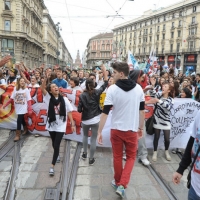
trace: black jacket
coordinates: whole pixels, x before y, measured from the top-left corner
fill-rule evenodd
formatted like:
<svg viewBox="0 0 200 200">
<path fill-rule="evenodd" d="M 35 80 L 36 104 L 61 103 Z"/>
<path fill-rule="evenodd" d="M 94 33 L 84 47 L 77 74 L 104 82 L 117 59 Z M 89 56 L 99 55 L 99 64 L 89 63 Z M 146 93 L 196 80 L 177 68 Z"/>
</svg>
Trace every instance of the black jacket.
<svg viewBox="0 0 200 200">
<path fill-rule="evenodd" d="M 101 110 L 99 106 L 100 95 L 101 95 L 106 88 L 108 84 L 108 81 L 105 81 L 103 85 L 98 89 L 95 89 L 95 92 L 90 96 L 88 92 L 86 92 L 86 91 L 81 94 L 79 98 L 78 112 L 82 113 L 82 120 L 88 120 L 94 118 L 96 116 L 100 115 L 102 111 Z"/>
</svg>

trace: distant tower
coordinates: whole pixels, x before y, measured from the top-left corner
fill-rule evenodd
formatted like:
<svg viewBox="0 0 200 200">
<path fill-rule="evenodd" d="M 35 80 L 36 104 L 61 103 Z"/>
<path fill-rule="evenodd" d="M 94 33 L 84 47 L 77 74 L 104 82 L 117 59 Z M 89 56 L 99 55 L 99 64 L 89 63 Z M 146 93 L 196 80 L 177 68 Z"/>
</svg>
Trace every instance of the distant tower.
<svg viewBox="0 0 200 200">
<path fill-rule="evenodd" d="M 80 67 L 81 66 L 81 62 L 79 50 L 78 49 L 77 54 L 74 65 L 76 66 L 74 67 Z"/>
</svg>

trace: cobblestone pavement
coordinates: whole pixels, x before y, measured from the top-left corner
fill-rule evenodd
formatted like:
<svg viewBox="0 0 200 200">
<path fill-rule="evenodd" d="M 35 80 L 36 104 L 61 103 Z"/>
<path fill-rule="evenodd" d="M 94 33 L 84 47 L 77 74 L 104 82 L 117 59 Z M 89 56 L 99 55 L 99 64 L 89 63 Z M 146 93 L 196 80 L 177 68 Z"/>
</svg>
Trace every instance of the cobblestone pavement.
<svg viewBox="0 0 200 200">
<path fill-rule="evenodd" d="M 50 138 L 46 137 L 41 137 L 35 138 L 34 136 L 30 136 L 25 141 L 21 150 L 21 161 L 17 178 L 15 183 L 16 189 L 16 200 L 43 200 L 45 194 L 46 188 L 55 188 L 60 180 L 65 142 L 63 139 L 60 150 L 61 163 L 56 164 L 55 169 L 55 176 L 50 178 L 48 173 L 51 162 L 53 151 Z M 74 200 L 116 200 L 120 199 L 116 194 L 110 183 L 113 178 L 112 152 L 110 148 L 98 148 L 95 154 L 96 160 L 95 166 L 89 166 L 88 159 L 84 161 L 80 159 L 74 195 Z M 126 199 L 131 200 L 136 200 L 155 199 L 164 200 L 168 198 L 164 191 L 151 174 L 148 168 L 147 168 L 136 161 L 135 164 L 134 169 L 131 175 L 131 179 L 127 189 L 126 190 Z M 172 155 L 172 161 L 170 162 L 166 161 L 163 155 L 164 151 L 159 151 L 157 162 L 152 164 L 161 175 L 168 185 L 180 200 L 187 200 L 187 195 L 186 180 L 187 172 L 184 176 L 180 186 L 175 186 L 171 181 L 173 172 L 177 169 L 180 158 L 176 155 Z M 5 192 L 10 175 L 12 164 L 12 156 L 8 155 L 4 160 L 0 162 L 0 200 L 2 200 Z M 10 134 L 2 130 L 0 132 L 0 141 L 5 141 L 8 137 L 5 136 Z M 149 149 L 149 157 L 151 161 L 152 151 Z M 76 142 L 72 142 L 71 145 L 75 146 Z"/>
<path fill-rule="evenodd" d="M 4 196 L 7 186 L 8 180 L 9 182 L 11 167 L 12 169 L 12 157 L 8 155 L 4 160 L 0 162 L 0 181 L 1 179 L 0 184 L 0 200 L 3 200 Z M 4 129 L 0 129 L 0 145 L 1 145 L 8 139 L 10 132 L 10 130 Z"/>
<path fill-rule="evenodd" d="M 110 183 L 113 178 L 112 154 L 111 149 L 107 148 L 98 148 L 95 157 L 97 158 L 94 166 L 89 166 L 88 159 L 84 161 L 85 160 L 80 159 L 78 172 L 74 196 L 74 200 L 114 200 L 120 199 L 116 194 Z M 169 199 L 161 187 L 156 181 L 150 172 L 149 169 L 136 161 L 135 164 L 134 169 L 131 175 L 131 179 L 127 189 L 126 190 L 126 199 L 131 200 L 162 200 Z M 173 172 L 177 169 L 180 160 L 177 155 L 172 155 L 172 161 L 168 162 L 163 156 L 164 152 L 160 150 L 158 156 L 158 161 L 152 164 L 161 175 L 170 188 L 173 190 L 178 199 L 183 200 L 187 200 L 187 194 L 186 181 L 187 173 L 184 175 L 183 180 L 180 186 L 175 186 L 172 182 L 172 176 Z M 149 149 L 149 156 L 150 158 L 153 152 Z"/>
</svg>

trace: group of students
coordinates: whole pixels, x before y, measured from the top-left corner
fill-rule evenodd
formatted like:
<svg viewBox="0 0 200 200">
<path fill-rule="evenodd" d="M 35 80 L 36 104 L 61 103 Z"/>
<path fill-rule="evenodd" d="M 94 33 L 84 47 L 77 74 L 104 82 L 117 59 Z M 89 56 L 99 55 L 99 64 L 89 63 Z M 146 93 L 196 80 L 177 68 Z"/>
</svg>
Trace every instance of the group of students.
<svg viewBox="0 0 200 200">
<path fill-rule="evenodd" d="M 125 63 L 121 62 L 117 62 L 112 65 L 113 69 L 112 73 L 106 70 L 104 65 L 93 69 L 92 73 L 82 71 L 70 70 L 63 71 L 61 68 L 50 68 L 44 69 L 44 65 L 38 68 L 33 71 L 25 67 L 23 63 L 16 65 L 15 69 L 11 68 L 5 72 L 0 72 L 3 75 L 1 79 L 6 81 L 1 84 L 11 84 L 16 82 L 15 88 L 8 102 L 3 106 L 4 110 L 10 103 L 14 102 L 17 119 L 17 128 L 15 141 L 20 140 L 21 128 L 22 124 L 24 128 L 23 134 L 27 134 L 27 128 L 24 119 L 25 114 L 31 115 L 32 111 L 30 92 L 27 87 L 40 87 L 43 93 L 44 99 L 48 106 L 48 110 L 46 128 L 49 132 L 54 150 L 52 162 L 49 173 L 50 175 L 54 175 L 54 167 L 56 162 L 60 162 L 59 153 L 60 144 L 64 134 L 66 131 L 67 117 L 69 117 L 73 133 L 75 130 L 75 126 L 72 116 L 72 107 L 68 99 L 60 94 L 59 88 L 68 88 L 74 90 L 79 90 L 82 92 L 77 109 L 82 115 L 83 145 L 82 159 L 89 157 L 89 165 L 93 165 L 95 162 L 96 139 L 100 145 L 103 142 L 102 131 L 108 115 L 112 108 L 111 133 L 111 140 L 113 153 L 114 173 L 114 179 L 111 183 L 115 189 L 117 194 L 123 197 L 130 178 L 130 174 L 133 168 L 137 152 L 139 158 L 144 165 L 149 165 L 148 155 L 144 137 L 145 133 L 145 104 L 155 104 L 154 119 L 153 126 L 155 131 L 153 144 L 154 150 L 152 161 L 157 162 L 157 153 L 158 143 L 161 129 L 164 133 L 165 155 L 169 162 L 171 159 L 169 152 L 170 139 L 169 141 L 171 127 L 170 120 L 170 109 L 173 107 L 174 97 L 183 98 L 192 98 L 199 101 L 200 83 L 200 73 L 195 76 L 184 76 L 181 72 L 176 76 L 172 67 L 167 70 L 149 76 L 141 70 L 134 70 L 129 72 L 129 66 Z M 198 138 L 195 128 L 194 133 L 189 142 L 179 168 L 173 179 L 174 183 L 179 183 L 181 175 L 190 163 L 191 155 L 189 155 L 196 137 Z M 99 105 L 100 96 L 104 91 L 106 95 L 103 110 Z M 200 199 L 200 187 L 192 180 L 192 187 L 196 193 Z M 91 128 L 91 134 L 90 153 L 88 157 L 88 133 Z M 124 167 L 122 161 L 124 150 L 126 154 L 126 163 Z M 154 97 L 145 102 L 145 94 Z M 194 148 L 192 156 L 198 151 Z"/>
</svg>

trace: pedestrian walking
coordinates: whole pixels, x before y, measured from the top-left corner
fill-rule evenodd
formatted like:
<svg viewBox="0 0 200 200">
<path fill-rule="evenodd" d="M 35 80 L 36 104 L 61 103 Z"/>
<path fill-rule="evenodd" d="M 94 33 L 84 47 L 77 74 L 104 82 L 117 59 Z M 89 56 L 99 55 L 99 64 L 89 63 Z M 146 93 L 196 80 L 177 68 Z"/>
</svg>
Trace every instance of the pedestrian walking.
<svg viewBox="0 0 200 200">
<path fill-rule="evenodd" d="M 146 134 L 146 127 L 144 122 L 143 133 L 144 133 L 143 137 L 139 140 L 138 141 L 138 158 L 143 164 L 147 166 L 148 165 L 150 164 L 149 160 L 147 159 L 148 153 L 146 146 L 145 136 Z M 144 82 L 145 76 L 145 75 L 143 71 L 141 70 L 135 70 L 131 71 L 129 76 L 130 78 L 131 79 L 135 81 L 136 83 L 140 85 L 143 80 Z"/>
<path fill-rule="evenodd" d="M 85 160 L 87 158 L 88 138 L 88 132 L 90 128 L 92 133 L 91 137 L 90 152 L 89 165 L 93 165 L 95 162 L 94 154 L 96 150 L 96 145 L 97 133 L 99 125 L 100 118 L 101 112 L 100 105 L 99 107 L 100 96 L 106 88 L 108 84 L 108 77 L 106 73 L 106 69 L 105 66 L 101 66 L 104 76 L 104 83 L 99 89 L 95 89 L 96 85 L 93 79 L 91 78 L 87 79 L 85 84 L 86 88 L 84 92 L 80 95 L 78 108 L 78 112 L 82 113 L 82 118 L 83 138 L 83 147 L 84 151 L 81 157 Z"/>
<path fill-rule="evenodd" d="M 125 193 L 125 189 L 129 183 L 130 177 L 134 164 L 136 158 L 138 143 L 138 139 L 142 137 L 143 132 L 144 120 L 144 94 L 142 88 L 132 80 L 128 79 L 129 71 L 129 67 L 127 63 L 121 62 L 117 62 L 113 64 L 114 75 L 113 76 L 114 80 L 116 83 L 108 88 L 105 99 L 103 112 L 100 120 L 98 132 L 98 143 L 101 144 L 103 140 L 102 135 L 102 130 L 104 126 L 107 119 L 108 113 L 112 107 L 111 132 L 111 141 L 113 153 L 114 179 L 111 183 L 114 188 L 119 196 L 124 197 Z M 123 148 L 125 145 L 127 159 L 124 168 L 123 165 Z"/>
<path fill-rule="evenodd" d="M 157 93 L 156 98 L 153 98 L 144 103 L 149 104 L 155 104 L 154 119 L 153 123 L 154 131 L 154 142 L 153 140 L 154 152 L 152 158 L 152 159 L 155 163 L 157 160 L 157 153 L 158 143 L 160 136 L 160 131 L 163 130 L 164 134 L 165 153 L 166 159 L 166 160 L 171 161 L 171 157 L 168 150 L 169 149 L 170 141 L 170 131 L 171 127 L 170 118 L 170 109 L 172 108 L 174 101 L 173 102 L 174 93 L 174 89 L 170 84 L 169 82 L 166 82 L 162 84 L 162 93 Z"/>
<path fill-rule="evenodd" d="M 24 130 L 23 134 L 26 134 L 28 130 L 24 119 L 24 116 L 27 112 L 30 116 L 32 114 L 32 110 L 31 97 L 30 92 L 26 86 L 25 80 L 23 78 L 19 78 L 17 81 L 16 86 L 11 96 L 9 101 L 2 107 L 5 108 L 11 103 L 14 102 L 15 110 L 15 111 L 17 115 L 17 126 L 16 135 L 14 139 L 15 142 L 19 140 L 20 139 L 21 131 L 21 125 L 23 125 Z"/>
<path fill-rule="evenodd" d="M 54 150 L 52 162 L 52 166 L 50 168 L 49 175 L 53 176 L 54 174 L 54 167 L 56 163 L 56 162 L 60 162 L 59 152 L 60 148 L 60 144 L 64 134 L 66 132 L 67 122 L 67 114 L 69 118 L 71 123 L 73 133 L 74 131 L 75 133 L 75 127 L 74 122 L 72 117 L 72 113 L 71 113 L 73 109 L 68 99 L 59 94 L 59 90 L 58 86 L 54 83 L 50 83 L 47 87 L 47 91 L 46 88 L 46 80 L 42 83 L 41 87 L 44 97 L 44 101 L 48 106 L 48 110 L 46 126 L 46 130 L 48 130 L 52 141 L 52 145 Z"/>
</svg>

